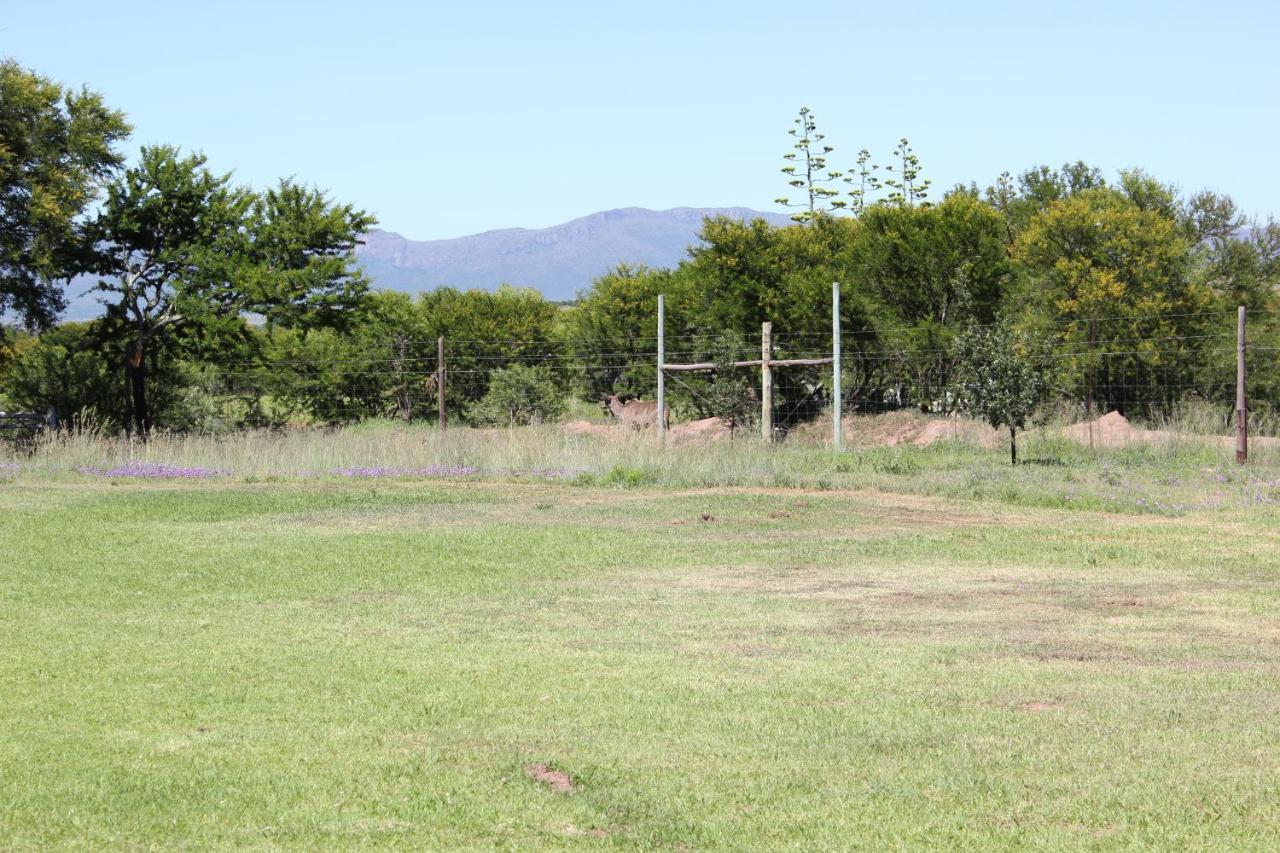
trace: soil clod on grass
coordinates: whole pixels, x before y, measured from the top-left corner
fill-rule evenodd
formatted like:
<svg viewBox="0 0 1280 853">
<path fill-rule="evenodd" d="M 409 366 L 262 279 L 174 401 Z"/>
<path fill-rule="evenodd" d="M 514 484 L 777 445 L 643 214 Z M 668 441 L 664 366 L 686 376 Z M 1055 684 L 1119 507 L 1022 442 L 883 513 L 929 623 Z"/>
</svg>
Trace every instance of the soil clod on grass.
<svg viewBox="0 0 1280 853">
<path fill-rule="evenodd" d="M 1057 710 L 1061 709 L 1061 704 L 1055 702 L 1045 701 L 1027 701 L 1019 704 L 1018 709 L 1031 712 L 1043 712 Z"/>
<path fill-rule="evenodd" d="M 524 771 L 529 778 L 546 786 L 555 793 L 572 793 L 576 788 L 568 774 L 562 771 L 556 770 L 544 763 L 536 763 L 527 766 Z"/>
<path fill-rule="evenodd" d="M 709 513 L 702 513 L 700 516 L 701 521 L 706 522 L 713 522 L 716 520 L 715 516 Z"/>
</svg>

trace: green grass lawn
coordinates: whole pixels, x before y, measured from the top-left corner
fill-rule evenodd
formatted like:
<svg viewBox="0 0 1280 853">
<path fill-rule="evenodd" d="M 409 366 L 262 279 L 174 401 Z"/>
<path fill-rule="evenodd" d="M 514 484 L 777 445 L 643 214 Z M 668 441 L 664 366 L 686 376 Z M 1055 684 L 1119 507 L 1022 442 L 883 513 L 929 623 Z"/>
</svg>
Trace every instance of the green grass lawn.
<svg viewBox="0 0 1280 853">
<path fill-rule="evenodd" d="M 1274 508 L 1198 510 L 1167 518 L 869 491 L 610 489 L 557 484 L 294 481 L 161 483 L 19 478 L 0 485 L 0 848 L 279 847 L 652 847 L 685 849 L 1275 847 L 1280 838 L 1280 514 Z M 574 790 L 560 793 L 527 775 L 537 763 L 569 775 Z"/>
</svg>

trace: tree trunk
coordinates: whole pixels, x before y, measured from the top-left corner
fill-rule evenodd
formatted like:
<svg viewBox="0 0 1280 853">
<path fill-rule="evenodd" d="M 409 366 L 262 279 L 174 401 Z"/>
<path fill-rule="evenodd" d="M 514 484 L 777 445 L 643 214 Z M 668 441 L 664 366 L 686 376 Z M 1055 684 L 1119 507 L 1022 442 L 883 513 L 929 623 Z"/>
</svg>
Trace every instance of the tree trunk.
<svg viewBox="0 0 1280 853">
<path fill-rule="evenodd" d="M 1017 462 L 1016 432 L 1016 428 L 1011 426 L 1009 429 L 1010 437 L 1011 464 L 1016 466 Z"/>
<path fill-rule="evenodd" d="M 146 389 L 146 370 L 142 341 L 131 344 L 126 361 L 125 370 L 129 386 L 131 405 L 131 430 L 145 439 L 150 431 L 151 425 Z"/>
</svg>

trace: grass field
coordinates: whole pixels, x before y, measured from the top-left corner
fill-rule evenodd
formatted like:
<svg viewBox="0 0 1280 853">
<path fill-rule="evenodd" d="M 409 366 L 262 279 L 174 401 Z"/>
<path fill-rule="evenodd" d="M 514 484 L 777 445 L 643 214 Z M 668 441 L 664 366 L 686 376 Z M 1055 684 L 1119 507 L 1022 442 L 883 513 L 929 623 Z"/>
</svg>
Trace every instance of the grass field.
<svg viewBox="0 0 1280 853">
<path fill-rule="evenodd" d="M 796 461 L 801 488 L 653 485 L 662 475 L 540 482 L 313 477 L 264 482 L 240 474 L 192 482 L 140 482 L 41 469 L 0 480 L 0 847 L 688 848 L 1273 848 L 1280 838 L 1280 557 L 1273 471 L 1238 476 L 1194 455 L 1188 461 L 1110 458 L 1077 467 L 1028 466 L 978 490 L 963 477 L 1004 470 L 955 448 L 870 457 L 823 474 Z M 1170 493 L 1168 511 L 1153 514 L 1130 498 L 1105 504 L 1118 482 Z M 1062 501 L 1064 473 L 1090 501 Z"/>
</svg>

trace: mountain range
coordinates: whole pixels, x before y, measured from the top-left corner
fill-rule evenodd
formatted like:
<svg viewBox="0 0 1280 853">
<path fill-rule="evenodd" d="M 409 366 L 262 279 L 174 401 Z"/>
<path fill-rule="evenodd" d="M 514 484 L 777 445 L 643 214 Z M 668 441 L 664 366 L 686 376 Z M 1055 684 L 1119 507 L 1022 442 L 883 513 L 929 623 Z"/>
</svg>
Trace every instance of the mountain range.
<svg viewBox="0 0 1280 853">
<path fill-rule="evenodd" d="M 708 216 L 725 216 L 738 219 L 763 219 L 774 225 L 791 225 L 789 216 L 738 207 L 710 208 L 677 208 L 660 211 L 631 207 L 590 214 L 553 227 L 536 229 L 510 228 L 445 240 L 413 241 L 393 232 L 376 230 L 368 234 L 356 254 L 377 287 L 416 293 L 442 286 L 492 289 L 503 283 L 537 288 L 546 298 L 557 301 L 571 300 L 595 278 L 622 262 L 670 268 L 687 256 L 688 247 L 697 242 L 702 220 Z"/>
<path fill-rule="evenodd" d="M 571 301 L 596 278 L 620 263 L 644 264 L 653 267 L 672 267 L 687 256 L 688 247 L 698 242 L 698 233 L 705 216 L 723 216 L 746 220 L 760 218 L 776 226 L 792 224 L 787 214 L 756 211 L 745 207 L 677 208 L 660 211 L 631 207 L 593 213 L 562 224 L 540 229 L 509 228 L 451 239 L 416 241 L 387 230 L 375 230 L 364 236 L 364 244 L 357 248 L 357 260 L 378 288 L 414 293 L 443 287 L 496 289 L 502 283 L 535 288 L 551 301 Z M 68 320 L 85 320 L 102 314 L 95 296 L 86 293 L 94 279 L 74 279 L 67 291 L 72 300 L 64 317 Z"/>
</svg>

